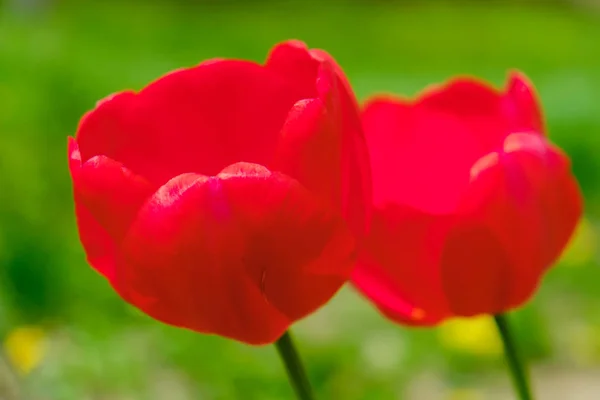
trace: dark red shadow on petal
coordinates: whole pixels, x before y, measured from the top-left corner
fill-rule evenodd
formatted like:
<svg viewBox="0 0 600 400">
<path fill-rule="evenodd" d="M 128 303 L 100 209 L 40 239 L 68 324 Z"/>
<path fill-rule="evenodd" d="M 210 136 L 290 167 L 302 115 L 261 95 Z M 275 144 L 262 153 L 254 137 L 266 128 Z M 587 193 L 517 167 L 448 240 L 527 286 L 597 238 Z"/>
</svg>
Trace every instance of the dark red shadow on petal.
<svg viewBox="0 0 600 400">
<path fill-rule="evenodd" d="M 501 272 L 490 270 L 491 277 L 481 279 L 489 285 L 494 274 L 500 275 L 495 287 L 490 285 L 491 300 L 483 304 L 487 307 L 497 306 L 487 312 L 498 312 L 498 307 L 505 311 L 513 307 L 518 298 L 521 303 L 525 295 L 529 295 L 537 286 L 540 277 L 539 240 L 539 223 L 536 213 L 530 212 L 533 198 L 527 181 L 516 164 L 508 163 L 501 152 L 487 154 L 475 164 L 472 171 L 472 180 L 468 190 L 462 200 L 458 214 L 467 228 L 475 227 L 480 230 L 487 230 L 483 243 L 476 243 L 482 248 L 474 247 L 473 253 L 483 257 L 488 252 L 487 258 L 475 259 L 484 264 L 481 268 L 487 269 L 489 264 L 496 268 L 505 267 Z M 449 271 L 465 268 L 459 265 L 448 264 Z M 468 268 L 476 268 L 473 264 Z M 490 245 L 495 251 L 489 250 Z"/>
<path fill-rule="evenodd" d="M 450 313 L 444 293 L 439 263 L 447 234 L 453 224 L 450 218 L 428 215 L 407 207 L 389 206 L 375 210 L 371 229 L 352 277 L 353 284 L 376 304 L 379 308 L 391 318 L 400 322 L 409 322 L 415 325 L 433 325 Z"/>
<path fill-rule="evenodd" d="M 504 310 L 507 304 L 512 276 L 512 261 L 508 257 L 505 250 L 495 236 L 485 226 L 471 225 L 467 224 L 455 227 L 449 234 L 441 257 L 441 270 L 443 286 L 449 303 L 450 308 L 455 315 L 467 317 L 485 313 L 495 314 Z"/>
</svg>

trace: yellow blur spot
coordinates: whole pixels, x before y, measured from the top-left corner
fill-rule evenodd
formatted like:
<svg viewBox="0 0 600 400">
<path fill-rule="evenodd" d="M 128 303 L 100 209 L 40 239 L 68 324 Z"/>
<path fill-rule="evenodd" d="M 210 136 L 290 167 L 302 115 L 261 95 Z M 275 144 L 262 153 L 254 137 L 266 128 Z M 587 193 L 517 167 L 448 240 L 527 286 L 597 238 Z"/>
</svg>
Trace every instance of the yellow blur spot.
<svg viewBox="0 0 600 400">
<path fill-rule="evenodd" d="M 488 316 L 481 316 L 470 318 L 457 318 L 448 321 L 441 326 L 438 331 L 439 339 L 443 346 L 450 350 L 480 356 L 497 356 L 502 354 L 503 350 L 503 345 L 497 333 L 495 325 L 492 318 Z"/>
<path fill-rule="evenodd" d="M 573 321 L 567 326 L 561 330 L 561 341 L 560 346 L 566 351 L 571 363 L 578 367 L 585 368 L 592 367 L 597 364 L 600 348 L 600 333 L 598 328 L 593 324 L 589 324 L 582 321 L 578 322 Z"/>
<path fill-rule="evenodd" d="M 448 400 L 483 400 L 484 398 L 481 392 L 477 390 L 473 389 L 456 389 L 452 390 L 446 398 Z"/>
<path fill-rule="evenodd" d="M 43 358 L 46 351 L 46 347 L 45 332 L 40 328 L 32 326 L 24 326 L 16 328 L 9 333 L 4 343 L 4 348 L 8 358 L 15 369 L 19 374 L 26 375 L 30 373 L 33 369 L 39 365 Z"/>
<path fill-rule="evenodd" d="M 570 266 L 577 266 L 582 265 L 592 260 L 595 255 L 595 244 L 598 240 L 596 232 L 593 225 L 586 218 L 582 218 L 579 223 L 568 245 L 561 258 L 561 262 Z"/>
</svg>

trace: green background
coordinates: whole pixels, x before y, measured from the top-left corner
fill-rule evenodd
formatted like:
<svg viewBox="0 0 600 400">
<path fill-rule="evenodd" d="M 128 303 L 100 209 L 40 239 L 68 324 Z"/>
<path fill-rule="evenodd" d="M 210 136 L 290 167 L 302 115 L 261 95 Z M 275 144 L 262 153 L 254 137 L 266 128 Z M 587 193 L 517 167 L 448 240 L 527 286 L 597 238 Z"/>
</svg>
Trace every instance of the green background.
<svg viewBox="0 0 600 400">
<path fill-rule="evenodd" d="M 294 37 L 331 53 L 345 70 L 360 99 L 379 91 L 413 95 L 430 83 L 441 82 L 457 74 L 473 74 L 502 86 L 508 71 L 516 67 L 527 74 L 539 90 L 552 139 L 572 156 L 574 170 L 586 195 L 587 224 L 570 254 L 549 273 L 535 299 L 514 316 L 520 343 L 534 365 L 535 389 L 548 396 L 570 390 L 572 400 L 600 398 L 597 378 L 600 374 L 600 284 L 595 235 L 600 178 L 600 12 L 583 2 L 576 7 L 561 1 L 540 6 L 516 2 L 396 2 L 390 1 L 213 3 L 193 6 L 183 2 L 106 1 L 81 3 L 64 1 L 17 7 L 14 1 L 0 4 L 0 330 L 4 336 L 17 326 L 34 325 L 46 328 L 48 349 L 41 365 L 20 381 L 25 400 L 248 399 L 289 399 L 293 398 L 274 348 L 257 348 L 159 325 L 120 301 L 106 282 L 88 267 L 76 233 L 66 152 L 66 137 L 75 132 L 79 118 L 105 95 L 128 88 L 137 89 L 168 71 L 215 57 L 234 57 L 263 61 L 272 44 Z M 490 343 L 473 343 L 461 349 L 443 330 L 410 330 L 387 322 L 350 289 L 344 289 L 329 306 L 293 327 L 312 380 L 321 399 L 495 399 L 510 399 L 508 378 L 504 374 L 502 357 L 489 349 Z M 468 339 L 476 329 L 465 325 L 457 336 Z"/>
</svg>

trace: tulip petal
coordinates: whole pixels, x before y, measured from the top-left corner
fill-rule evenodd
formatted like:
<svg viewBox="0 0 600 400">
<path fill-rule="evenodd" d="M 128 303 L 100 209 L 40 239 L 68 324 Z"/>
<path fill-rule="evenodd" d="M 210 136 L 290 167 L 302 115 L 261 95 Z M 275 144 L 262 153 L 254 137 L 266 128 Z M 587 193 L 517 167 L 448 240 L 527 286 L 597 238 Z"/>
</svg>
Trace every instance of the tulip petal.
<svg viewBox="0 0 600 400">
<path fill-rule="evenodd" d="M 304 95 L 280 75 L 267 68 L 252 62 L 232 60 L 211 60 L 192 68 L 175 71 L 160 78 L 146 87 L 138 94 L 122 93 L 104 102 L 84 118 L 77 133 L 77 139 L 81 146 L 84 161 L 96 155 L 104 155 L 127 166 L 130 170 L 159 185 L 182 173 L 191 172 L 214 175 L 227 165 L 242 160 L 264 164 L 270 161 L 281 128 L 291 107 Z"/>
<path fill-rule="evenodd" d="M 534 87 L 525 75 L 517 71 L 512 71 L 509 77 L 505 94 L 503 100 L 503 112 L 508 122 L 510 133 L 525 132 L 535 132 L 543 135 L 545 131 L 545 126 L 540 105 Z"/>
<path fill-rule="evenodd" d="M 387 98 L 376 98 L 367 103 L 364 109 L 362 119 L 370 154 L 373 179 L 373 199 L 375 207 L 381 207 L 390 202 L 404 205 L 430 214 L 447 214 L 453 212 L 469 182 L 469 172 L 472 165 L 482 154 L 481 146 L 457 117 L 447 114 L 414 107 L 399 99 Z"/>
<path fill-rule="evenodd" d="M 452 313 L 459 316 L 467 317 L 485 313 L 495 314 L 505 310 L 509 295 L 509 288 L 511 284 L 512 274 L 511 260 L 500 242 L 487 227 L 475 223 L 471 224 L 465 222 L 451 230 L 446 240 L 440 261 L 443 287 Z"/>
<path fill-rule="evenodd" d="M 95 219 L 91 212 L 79 202 L 75 195 L 75 211 L 79 235 L 81 242 L 86 254 L 86 258 L 89 264 L 98 272 L 108 280 L 116 291 L 119 292 L 116 282 L 116 277 L 117 259 L 118 253 L 116 243 L 108 233 Z"/>
<path fill-rule="evenodd" d="M 318 94 L 316 86 L 317 75 L 321 64 L 321 60 L 314 58 L 307 47 L 303 42 L 295 40 L 291 40 L 275 46 L 269 55 L 265 64 L 266 68 L 279 74 L 284 77 L 290 85 L 294 86 L 301 95 L 299 99 L 317 98 Z"/>
<path fill-rule="evenodd" d="M 78 146 L 73 138 L 69 138 L 69 165 L 73 183 L 76 214 L 78 223 L 79 234 L 90 264 L 99 272 L 108 279 L 115 289 L 120 292 L 115 281 L 116 274 L 115 270 L 118 256 L 118 244 L 122 239 L 143 203 L 153 193 L 153 187 L 141 177 L 137 176 L 120 164 L 104 156 L 95 156 L 82 164 Z"/>
<path fill-rule="evenodd" d="M 334 124 L 335 122 L 320 99 L 311 99 L 298 102 L 291 111 L 283 128 L 278 147 L 276 151 L 272 168 L 298 180 L 309 190 L 318 195 L 325 201 L 341 207 L 341 144 L 342 140 L 339 130 Z"/>
<path fill-rule="evenodd" d="M 325 303 L 348 278 L 353 264 L 354 242 L 341 219 L 325 207 L 295 181 L 255 164 L 239 163 L 229 167 L 215 177 L 187 174 L 176 177 L 163 186 L 145 205 L 131 228 L 124 244 L 127 265 L 120 272 L 129 291 L 127 295 L 138 307 L 153 317 L 168 323 L 207 333 L 213 333 L 254 344 L 264 344 L 276 340 L 293 321 L 306 315 Z M 178 273 L 171 272 L 175 265 Z"/>
<path fill-rule="evenodd" d="M 445 84 L 433 86 L 423 92 L 415 102 L 387 97 L 374 98 L 365 105 L 362 119 L 372 160 L 375 204 L 390 200 L 406 204 L 424 211 L 443 214 L 451 212 L 457 205 L 468 183 L 469 168 L 481 157 L 500 148 L 508 135 L 517 132 L 534 132 L 543 134 L 543 121 L 533 88 L 522 74 L 515 72 L 510 75 L 505 94 L 500 92 L 484 82 L 471 78 L 457 78 Z M 396 175 L 395 179 L 404 185 L 385 185 L 377 180 L 388 181 L 390 173 Z M 429 182 L 426 186 L 420 182 Z"/>
<path fill-rule="evenodd" d="M 583 211 L 583 204 L 581 191 L 572 173 L 569 158 L 558 148 L 545 139 L 534 134 L 518 133 L 509 136 L 505 141 L 503 150 L 504 156 L 503 161 L 507 164 L 512 163 L 520 166 L 520 172 L 530 185 L 529 190 L 526 194 L 519 192 L 521 188 L 515 185 L 511 186 L 513 197 L 523 209 L 527 205 L 532 218 L 536 218 L 534 225 L 538 230 L 540 261 L 543 268 L 548 268 L 561 254 L 575 229 Z M 531 196 L 532 201 L 526 203 L 522 200 L 527 195 Z"/>
<path fill-rule="evenodd" d="M 341 69 L 326 52 L 318 50 L 307 51 L 303 44 L 289 45 L 279 48 L 272 54 L 268 65 L 281 71 L 297 72 L 300 77 L 314 75 L 314 65 L 308 62 L 318 62 L 318 75 L 316 87 L 319 98 L 299 101 L 291 111 L 282 130 L 272 167 L 298 180 L 305 186 L 322 197 L 331 200 L 336 207 L 341 207 L 351 227 L 356 234 L 363 235 L 369 225 L 371 200 L 370 164 L 357 104 L 350 87 Z M 305 71 L 299 71 L 300 59 L 304 60 Z M 284 61 L 284 55 L 291 57 Z"/>
<path fill-rule="evenodd" d="M 313 57 L 325 61 L 331 68 L 333 73 L 337 79 L 336 85 L 337 85 L 339 91 L 345 99 L 343 101 L 348 104 L 344 106 L 353 109 L 360 109 L 359 105 L 349 80 L 348 79 L 341 67 L 329 53 L 321 49 L 311 49 L 310 52 Z"/>
<path fill-rule="evenodd" d="M 252 164 L 238 163 L 225 170 L 219 175 L 233 212 L 243 226 L 248 243 L 245 260 L 247 270 L 256 282 L 261 284 L 263 293 L 270 303 L 292 319 L 299 319 L 323 304 L 348 280 L 356 258 L 355 241 L 342 218 L 333 209 L 317 199 L 296 181 L 282 174 L 270 173 L 267 169 L 253 170 Z M 261 193 L 261 198 L 255 195 Z"/>
<path fill-rule="evenodd" d="M 338 63 L 325 51 L 318 49 L 311 49 L 310 52 L 313 57 L 323 60 L 322 68 L 317 83 L 321 97 L 325 102 L 328 112 L 335 117 L 336 125 L 341 127 L 342 137 L 342 151 L 341 155 L 342 169 L 342 209 L 354 233 L 361 236 L 367 232 L 372 215 L 372 201 L 373 191 L 371 177 L 371 167 L 369 153 L 360 115 L 358 103 L 349 81 Z"/>
<path fill-rule="evenodd" d="M 443 293 L 442 282 L 438 264 L 446 235 L 452 225 L 452 220 L 425 214 L 406 207 L 388 205 L 387 207 L 375 210 L 370 234 L 359 257 L 359 263 L 353 272 L 352 279 L 353 284 L 368 297 L 372 299 L 380 310 L 390 318 L 399 322 L 415 325 L 433 325 L 450 314 L 449 308 Z"/>
<path fill-rule="evenodd" d="M 417 101 L 417 105 L 432 110 L 442 111 L 463 118 L 470 119 L 476 117 L 483 117 L 490 118 L 495 120 L 499 117 L 500 95 L 498 91 L 490 85 L 482 81 L 472 78 L 456 78 L 442 85 L 432 85 L 423 92 Z"/>
<path fill-rule="evenodd" d="M 110 281 L 114 281 L 115 273 L 115 267 L 116 246 L 115 242 L 106 231 L 95 219 L 87 208 L 83 204 L 77 191 L 74 189 L 75 209 L 77 223 L 80 239 L 85 250 L 87 259 L 91 266 Z M 68 142 L 69 166 L 71 177 L 81 167 L 81 156 L 77 144 L 73 138 L 69 137 Z"/>
<path fill-rule="evenodd" d="M 480 156 L 492 150 L 500 145 L 505 137 L 510 133 L 508 124 L 502 114 L 502 96 L 500 92 L 485 82 L 472 78 L 457 78 L 447 83 L 425 91 L 419 99 L 416 106 L 425 108 L 432 111 L 451 115 L 461 121 L 466 132 L 471 134 L 471 140 L 479 142 L 483 151 Z"/>
<path fill-rule="evenodd" d="M 465 220 L 477 224 L 479 232 L 453 241 L 457 244 L 471 242 L 468 260 L 463 258 L 461 266 L 456 260 L 446 259 L 443 267 L 447 277 L 455 275 L 459 269 L 466 269 L 462 274 L 480 274 L 482 269 L 487 270 L 488 280 L 471 275 L 471 279 L 481 282 L 479 291 L 488 293 L 479 297 L 479 303 L 496 304 L 503 310 L 522 304 L 533 294 L 543 273 L 558 257 L 566 245 L 582 213 L 581 193 L 571 172 L 568 158 L 537 133 L 519 134 L 508 135 L 502 151 L 487 156 L 474 166 L 471 185 L 462 202 L 460 213 L 466 216 Z M 460 290 L 456 289 L 455 293 L 458 297 L 451 295 L 451 303 L 460 302 Z M 447 280 L 449 287 L 461 288 L 461 282 Z M 459 254 L 461 250 L 451 250 L 451 243 L 448 252 Z M 493 276 L 498 276 L 495 282 Z"/>
<path fill-rule="evenodd" d="M 74 171 L 73 177 L 74 187 L 79 200 L 91 213 L 95 219 L 114 240 L 118 242 L 122 239 L 143 203 L 153 192 L 153 186 L 143 178 L 134 174 L 121 164 L 104 156 L 95 156 L 81 165 L 79 169 Z"/>
<path fill-rule="evenodd" d="M 81 156 L 81 161 L 84 162 L 97 155 L 105 155 L 113 159 L 121 161 L 125 157 L 133 157 L 131 151 L 141 139 L 142 132 L 137 133 L 134 128 L 130 109 L 136 95 L 132 90 L 111 95 L 98 102 L 95 109 L 85 114 L 79 123 L 76 138 Z"/>
<path fill-rule="evenodd" d="M 570 170 L 568 158 L 545 139 L 541 110 L 532 86 L 522 74 L 513 72 L 504 93 L 472 78 L 459 78 L 427 90 L 414 102 L 388 96 L 371 99 L 364 107 L 362 118 L 371 159 L 375 213 L 371 236 L 367 238 L 359 263 L 353 274 L 353 283 L 391 319 L 414 325 L 432 325 L 453 314 L 461 316 L 501 312 L 522 304 L 535 290 L 543 273 L 559 256 L 571 235 L 582 211 L 581 192 Z M 423 288 L 424 297 L 415 287 Z"/>
</svg>

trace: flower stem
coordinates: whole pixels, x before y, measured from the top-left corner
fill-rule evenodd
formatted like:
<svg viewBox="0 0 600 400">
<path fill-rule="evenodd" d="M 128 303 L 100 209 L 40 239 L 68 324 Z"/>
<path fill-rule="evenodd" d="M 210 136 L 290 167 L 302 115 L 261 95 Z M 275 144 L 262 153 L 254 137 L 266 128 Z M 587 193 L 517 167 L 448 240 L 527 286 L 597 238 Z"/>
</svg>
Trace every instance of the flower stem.
<svg viewBox="0 0 600 400">
<path fill-rule="evenodd" d="M 503 314 L 496 314 L 494 318 L 498 331 L 503 341 L 506 359 L 510 370 L 514 386 L 520 400 L 533 400 L 532 393 L 525 370 L 524 364 L 519 355 L 513 334 L 510 328 L 507 316 Z"/>
<path fill-rule="evenodd" d="M 315 398 L 310 384 L 298 353 L 296 349 L 289 331 L 287 331 L 282 337 L 278 339 L 275 345 L 284 364 L 291 384 L 299 400 L 314 400 Z"/>
</svg>

